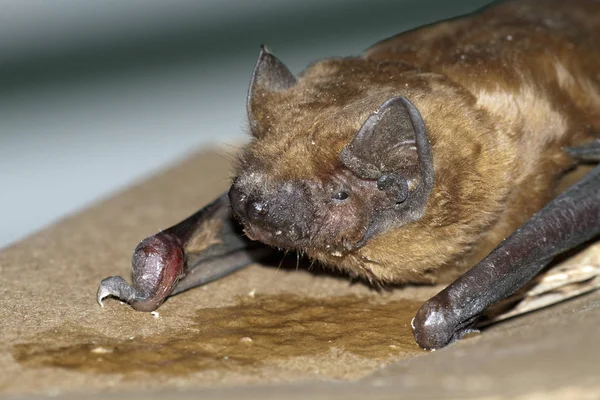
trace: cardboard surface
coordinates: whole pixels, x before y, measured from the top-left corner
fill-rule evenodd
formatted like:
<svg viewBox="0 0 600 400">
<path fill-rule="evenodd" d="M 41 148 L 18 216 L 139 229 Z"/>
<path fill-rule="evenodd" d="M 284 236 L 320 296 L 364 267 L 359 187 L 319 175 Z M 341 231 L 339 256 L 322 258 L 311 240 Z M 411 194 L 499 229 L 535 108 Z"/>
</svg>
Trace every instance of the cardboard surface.
<svg viewBox="0 0 600 400">
<path fill-rule="evenodd" d="M 362 284 L 348 284 L 348 280 L 317 271 L 254 266 L 212 284 L 172 297 L 159 310 L 159 317 L 134 311 L 112 299 L 101 309 L 94 299 L 99 280 L 111 274 L 129 277 L 131 251 L 141 239 L 184 218 L 228 188 L 229 155 L 222 152 L 204 152 L 155 177 L 63 221 L 1 252 L 0 260 L 0 394 L 7 396 L 48 396 L 70 398 L 166 398 L 175 394 L 181 398 L 346 398 L 396 398 L 402 395 L 413 398 L 502 398 L 508 394 L 525 398 L 592 398 L 600 392 L 600 351 L 597 341 L 600 318 L 600 294 L 596 292 L 541 311 L 494 326 L 481 334 L 431 354 L 411 349 L 394 350 L 393 355 L 384 359 L 367 357 L 340 347 L 313 354 L 309 351 L 252 362 L 219 362 L 216 368 L 195 363 L 174 372 L 123 367 L 135 363 L 135 353 L 120 360 L 114 369 L 97 367 L 111 358 L 102 358 L 126 349 L 128 341 L 151 347 L 155 353 L 172 352 L 174 344 L 161 339 L 182 336 L 177 348 L 183 355 L 193 332 L 205 332 L 200 311 L 209 309 L 218 314 L 225 307 L 233 307 L 245 298 L 250 306 L 265 296 L 292 295 L 309 299 L 325 299 L 358 296 L 371 306 L 404 301 L 422 301 L 440 288 L 423 287 L 377 292 Z M 164 368 L 180 365 L 181 360 L 169 359 Z M 299 340 L 307 335 L 295 324 Z M 372 320 L 374 332 L 382 321 Z M 252 345 L 261 345 L 258 333 Z M 73 352 L 75 347 L 84 353 Z"/>
</svg>

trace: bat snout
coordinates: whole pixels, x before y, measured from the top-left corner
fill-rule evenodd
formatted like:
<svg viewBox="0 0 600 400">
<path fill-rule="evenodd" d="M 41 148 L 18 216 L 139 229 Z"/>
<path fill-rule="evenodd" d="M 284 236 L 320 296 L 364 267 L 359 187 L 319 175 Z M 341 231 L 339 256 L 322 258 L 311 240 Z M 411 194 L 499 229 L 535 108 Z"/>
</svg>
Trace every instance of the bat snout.
<svg viewBox="0 0 600 400">
<path fill-rule="evenodd" d="M 261 193 L 256 190 L 247 193 L 242 184 L 237 185 L 234 183 L 231 188 L 229 194 L 232 210 L 236 218 L 242 222 L 248 234 L 254 238 L 266 243 L 283 247 L 294 247 L 298 242 L 308 236 L 309 226 L 311 219 L 311 213 L 304 194 L 299 190 L 293 190 L 289 188 L 272 188 L 266 193 Z"/>
<path fill-rule="evenodd" d="M 258 200 L 253 200 L 248 203 L 246 209 L 246 214 L 249 221 L 255 222 L 259 222 L 267 217 L 269 210 L 267 202 Z"/>
<path fill-rule="evenodd" d="M 245 220 L 246 212 L 246 208 L 248 196 L 238 187 L 234 184 L 230 189 L 229 194 L 229 198 L 231 206 L 233 213 L 237 218 L 241 220 Z"/>
<path fill-rule="evenodd" d="M 269 210 L 268 202 L 260 199 L 255 198 L 246 194 L 236 186 L 232 186 L 229 193 L 230 201 L 233 213 L 241 220 L 256 223 L 264 219 L 268 216 Z"/>
</svg>

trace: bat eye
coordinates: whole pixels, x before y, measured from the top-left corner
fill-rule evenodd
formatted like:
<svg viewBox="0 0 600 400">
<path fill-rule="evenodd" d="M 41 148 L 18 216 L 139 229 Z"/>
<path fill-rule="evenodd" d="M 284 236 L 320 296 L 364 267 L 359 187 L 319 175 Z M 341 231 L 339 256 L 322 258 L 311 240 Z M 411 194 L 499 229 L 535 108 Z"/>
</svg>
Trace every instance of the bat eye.
<svg viewBox="0 0 600 400">
<path fill-rule="evenodd" d="M 348 192 L 344 191 L 340 191 L 338 192 L 337 192 L 332 195 L 332 199 L 336 200 L 341 201 L 345 200 L 349 198 L 349 196 Z"/>
</svg>

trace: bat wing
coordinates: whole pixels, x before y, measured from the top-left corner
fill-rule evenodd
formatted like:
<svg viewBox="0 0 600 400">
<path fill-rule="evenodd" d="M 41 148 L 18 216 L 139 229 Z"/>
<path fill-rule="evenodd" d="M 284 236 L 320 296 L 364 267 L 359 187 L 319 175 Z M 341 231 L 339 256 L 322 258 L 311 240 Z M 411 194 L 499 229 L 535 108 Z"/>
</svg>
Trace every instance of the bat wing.
<svg viewBox="0 0 600 400">
<path fill-rule="evenodd" d="M 154 311 L 169 296 L 220 278 L 264 257 L 271 253 L 271 249 L 260 243 L 251 241 L 243 235 L 241 228 L 232 217 L 228 194 L 224 193 L 214 201 L 183 221 L 142 241 L 135 249 L 132 262 L 132 286 L 121 277 L 117 276 L 108 277 L 101 281 L 96 297 L 101 306 L 104 298 L 111 296 L 121 299 L 140 311 Z"/>
<path fill-rule="evenodd" d="M 491 305 L 503 300 L 524 286 L 559 254 L 586 242 L 600 234 L 600 166 L 597 166 L 581 180 L 551 202 L 505 240 L 483 260 L 433 298 L 427 301 L 418 312 L 413 322 L 414 333 L 417 341 L 423 348 L 434 349 L 444 346 L 468 333 L 482 312 Z M 582 155 L 581 159 L 591 161 L 600 159 L 600 142 L 593 142 L 586 146 L 568 151 L 574 155 Z"/>
<path fill-rule="evenodd" d="M 600 250 L 600 245 L 595 245 L 585 251 L 585 257 L 576 257 L 577 259 L 552 268 L 542 273 L 514 294 L 488 308 L 485 312 L 482 319 L 476 323 L 476 327 L 480 328 L 552 305 L 581 295 L 595 290 L 600 289 L 600 264 L 596 258 Z"/>
</svg>

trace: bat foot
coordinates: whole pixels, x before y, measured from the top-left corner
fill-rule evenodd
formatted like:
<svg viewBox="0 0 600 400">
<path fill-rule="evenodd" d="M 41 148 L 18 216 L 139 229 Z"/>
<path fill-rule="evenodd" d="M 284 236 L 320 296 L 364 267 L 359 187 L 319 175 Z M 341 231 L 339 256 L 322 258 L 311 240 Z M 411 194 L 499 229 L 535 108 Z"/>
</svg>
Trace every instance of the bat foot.
<svg viewBox="0 0 600 400">
<path fill-rule="evenodd" d="M 111 276 L 102 280 L 97 291 L 97 301 L 100 306 L 104 308 L 103 300 L 108 297 L 114 297 L 126 302 L 130 303 L 135 297 L 136 292 L 134 288 L 127 283 L 121 276 Z"/>
<path fill-rule="evenodd" d="M 462 338 L 470 333 L 479 332 L 471 327 L 477 318 L 471 318 L 466 321 L 462 321 L 453 313 L 451 308 L 442 304 L 434 298 L 426 302 L 419 310 L 411 323 L 415 339 L 419 346 L 426 350 L 435 350 L 446 346 L 453 342 Z"/>
</svg>

